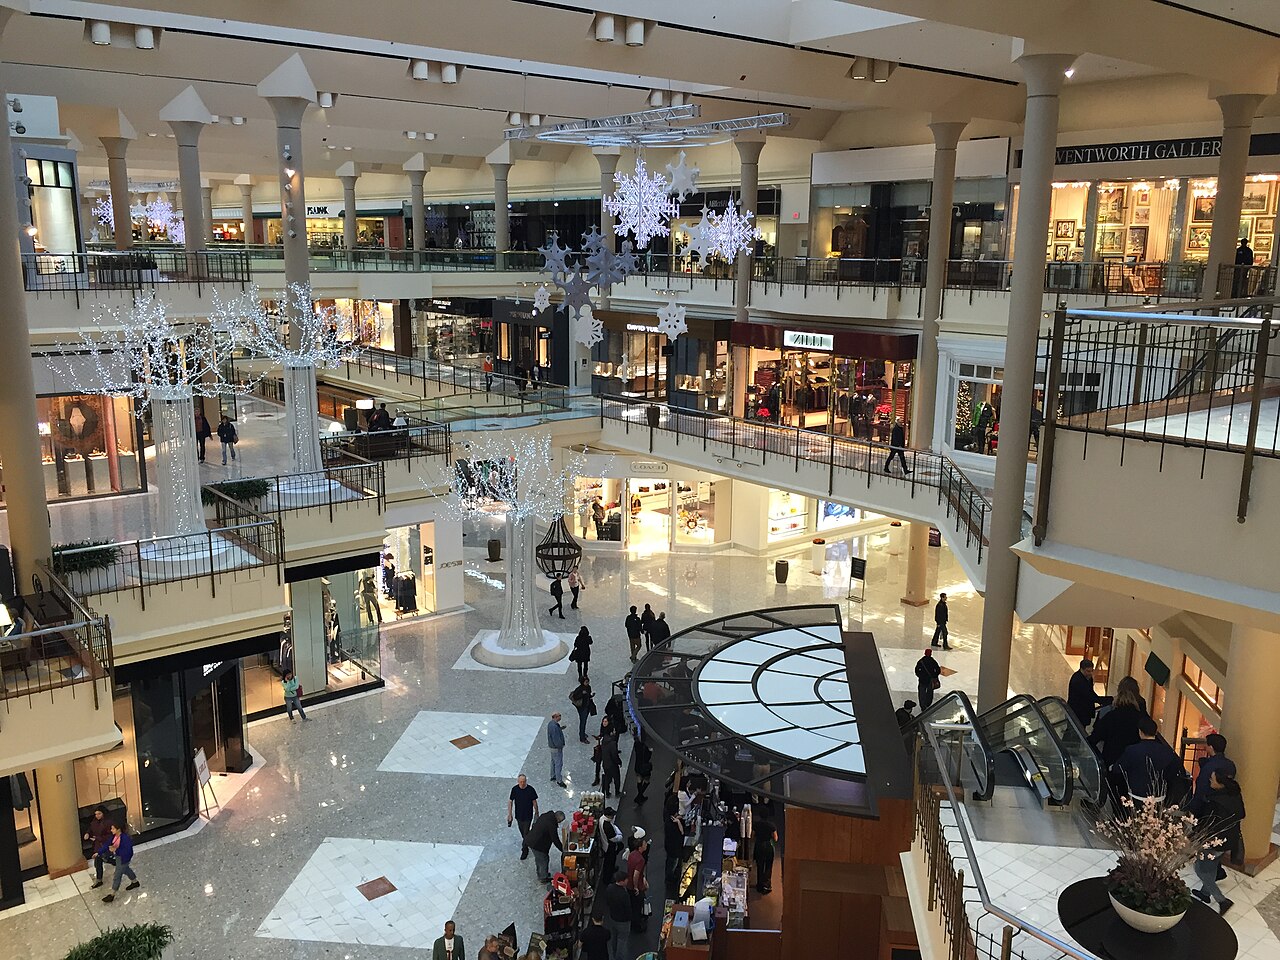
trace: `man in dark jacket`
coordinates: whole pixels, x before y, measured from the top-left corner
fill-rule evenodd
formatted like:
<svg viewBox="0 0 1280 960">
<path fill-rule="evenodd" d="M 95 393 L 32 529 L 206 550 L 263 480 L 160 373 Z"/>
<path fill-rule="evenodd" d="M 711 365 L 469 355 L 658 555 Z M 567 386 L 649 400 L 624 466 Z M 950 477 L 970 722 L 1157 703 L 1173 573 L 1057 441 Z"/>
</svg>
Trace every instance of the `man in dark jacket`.
<svg viewBox="0 0 1280 960">
<path fill-rule="evenodd" d="M 1254 264 L 1254 252 L 1251 248 L 1247 237 L 1241 237 L 1235 253 L 1235 267 L 1232 289 L 1232 296 L 1237 298 L 1249 295 L 1249 268 Z"/>
<path fill-rule="evenodd" d="M 1145 797 L 1155 795 L 1161 788 L 1166 796 L 1174 792 L 1177 785 L 1185 776 L 1180 760 L 1169 745 L 1159 738 L 1157 724 L 1148 716 L 1143 716 L 1139 722 L 1140 741 L 1127 747 L 1115 765 L 1124 775 L 1131 797 Z"/>
<path fill-rule="evenodd" d="M 108 856 L 108 848 L 113 838 L 111 828 L 111 822 L 103 805 L 95 808 L 83 838 L 91 843 L 92 851 L 92 858 L 95 869 L 95 881 L 90 888 L 96 888 L 103 885 L 103 870 L 104 858 Z"/>
<path fill-rule="evenodd" d="M 913 471 L 908 468 L 905 458 L 905 429 L 901 420 L 895 420 L 890 435 L 890 451 L 885 461 L 884 470 L 886 474 L 890 473 L 890 467 L 895 456 L 898 458 L 904 474 L 909 475 Z"/>
<path fill-rule="evenodd" d="M 659 646 L 671 637 L 672 632 L 669 624 L 665 619 L 665 612 L 660 612 L 651 627 L 651 642 L 652 646 Z"/>
<path fill-rule="evenodd" d="M 1222 841 L 1220 845 L 1207 849 L 1194 864 L 1194 870 L 1203 885 L 1193 894 L 1206 904 L 1212 899 L 1219 903 L 1219 915 L 1225 915 L 1234 903 L 1225 897 L 1217 886 L 1219 873 L 1224 857 L 1236 862 L 1243 858 L 1243 843 L 1240 826 L 1246 815 L 1241 789 L 1233 777 L 1220 770 L 1214 770 L 1210 776 L 1210 788 L 1201 819 L 1214 829 L 1213 839 Z"/>
<path fill-rule="evenodd" d="M 915 718 L 913 710 L 916 705 L 915 701 L 909 699 L 904 702 L 903 706 L 899 708 L 895 711 L 895 715 L 899 728 L 903 728 Z"/>
<path fill-rule="evenodd" d="M 918 681 L 918 692 L 921 714 L 928 710 L 934 699 L 936 686 L 939 682 L 941 674 L 941 668 L 932 655 L 932 648 L 925 648 L 923 656 L 917 661 L 914 671 Z"/>
<path fill-rule="evenodd" d="M 232 461 L 236 461 L 236 445 L 238 441 L 238 433 L 233 423 L 228 416 L 223 415 L 216 431 L 221 444 L 223 465 L 227 464 L 228 451 Z"/>
<path fill-rule="evenodd" d="M 1087 658 L 1081 660 L 1077 672 L 1070 678 L 1067 702 L 1068 706 L 1076 716 L 1083 728 L 1087 730 L 1094 720 L 1097 706 L 1104 704 L 1106 699 L 1097 695 L 1094 689 L 1093 671 L 1094 667 L 1093 662 Z"/>
<path fill-rule="evenodd" d="M 644 609 L 640 615 L 641 628 L 645 643 L 646 652 L 652 649 L 653 643 L 653 626 L 656 621 L 656 618 L 650 604 L 646 603 Z"/>
<path fill-rule="evenodd" d="M 212 435 L 212 430 L 201 409 L 195 412 L 195 421 L 196 435 L 198 443 L 198 459 L 202 464 L 206 459 L 206 442 Z"/>
<path fill-rule="evenodd" d="M 1188 809 L 1193 815 L 1200 816 L 1211 792 L 1211 777 L 1217 771 L 1233 780 L 1236 775 L 1236 764 L 1225 755 L 1227 744 L 1226 738 L 1217 733 L 1211 733 L 1204 739 L 1211 752 L 1199 760 L 1194 785 L 1194 791 Z"/>
<path fill-rule="evenodd" d="M 558 574 L 550 585 L 550 593 L 555 601 L 548 613 L 559 613 L 559 619 L 565 619 L 563 612 L 563 582 Z"/>
<path fill-rule="evenodd" d="M 549 811 L 540 815 L 534 822 L 525 838 L 525 844 L 534 854 L 535 864 L 539 880 L 543 883 L 550 883 L 549 860 L 550 849 L 553 845 L 563 853 L 564 849 L 560 835 L 560 824 L 565 820 L 565 814 L 561 811 Z"/>
<path fill-rule="evenodd" d="M 630 657 L 632 662 L 637 662 L 643 630 L 640 618 L 637 614 L 637 609 L 634 605 L 630 607 L 630 611 L 624 622 L 630 647 Z"/>
<path fill-rule="evenodd" d="M 620 799 L 622 795 L 621 778 L 621 768 L 622 764 L 616 732 L 602 738 L 600 745 L 601 751 L 602 782 L 601 789 L 606 799 L 610 798 L 610 787 L 612 783 Z"/>
<path fill-rule="evenodd" d="M 939 637 L 942 641 L 941 645 L 943 650 L 949 650 L 948 641 L 949 637 L 948 626 L 949 613 L 946 593 L 941 593 L 935 608 L 935 631 L 931 641 L 931 647 L 938 647 Z"/>
</svg>

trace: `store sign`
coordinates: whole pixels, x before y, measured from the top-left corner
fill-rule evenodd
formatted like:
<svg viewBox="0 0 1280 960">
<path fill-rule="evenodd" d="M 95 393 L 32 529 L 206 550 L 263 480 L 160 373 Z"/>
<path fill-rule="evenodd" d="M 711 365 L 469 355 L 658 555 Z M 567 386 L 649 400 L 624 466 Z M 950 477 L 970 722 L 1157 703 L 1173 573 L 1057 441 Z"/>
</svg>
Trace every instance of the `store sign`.
<svg viewBox="0 0 1280 960">
<path fill-rule="evenodd" d="M 627 323 L 625 327 L 626 331 L 632 332 L 653 333 L 657 331 L 656 325 L 648 325 L 636 323 Z"/>
<path fill-rule="evenodd" d="M 339 215 L 331 210 L 332 204 L 308 204 L 306 208 L 306 213 L 307 217 L 331 218 Z"/>
<path fill-rule="evenodd" d="M 198 784 L 202 787 L 210 782 L 211 778 L 206 755 L 204 748 L 202 746 L 197 752 L 194 759 L 195 770 Z"/>
<path fill-rule="evenodd" d="M 814 350 L 831 352 L 834 348 L 834 336 L 830 334 L 821 334 L 786 330 L 783 335 L 783 347 L 789 349 Z"/>
<path fill-rule="evenodd" d="M 1218 158 L 1221 152 L 1221 137 L 1212 136 L 1191 138 L 1167 138 L 1154 140 L 1060 146 L 1055 151 L 1055 165 L 1061 165 Z M 1280 153 L 1280 134 L 1256 134 L 1250 139 L 1250 156 L 1269 156 Z M 1015 152 L 1015 167 L 1022 167 L 1022 150 Z"/>
<path fill-rule="evenodd" d="M 206 677 L 211 675 L 213 673 L 222 665 L 222 661 L 212 663 L 203 665 L 202 670 L 202 676 Z"/>
<path fill-rule="evenodd" d="M 669 468 L 667 463 L 658 461 L 635 460 L 630 462 L 630 475 L 635 476 L 644 476 L 658 474 L 666 474 Z"/>
</svg>

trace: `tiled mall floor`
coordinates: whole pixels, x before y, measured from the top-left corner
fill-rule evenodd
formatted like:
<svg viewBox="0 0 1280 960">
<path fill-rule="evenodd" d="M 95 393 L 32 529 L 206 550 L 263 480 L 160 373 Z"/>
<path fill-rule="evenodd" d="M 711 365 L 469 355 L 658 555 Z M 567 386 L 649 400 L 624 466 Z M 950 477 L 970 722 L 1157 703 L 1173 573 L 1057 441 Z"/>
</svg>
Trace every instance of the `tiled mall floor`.
<svg viewBox="0 0 1280 960">
<path fill-rule="evenodd" d="M 548 723 L 542 717 L 422 711 L 413 719 L 378 767 L 379 771 L 404 773 L 443 774 L 478 777 L 495 777 L 513 780 L 523 769 L 531 747 Z"/>
</svg>

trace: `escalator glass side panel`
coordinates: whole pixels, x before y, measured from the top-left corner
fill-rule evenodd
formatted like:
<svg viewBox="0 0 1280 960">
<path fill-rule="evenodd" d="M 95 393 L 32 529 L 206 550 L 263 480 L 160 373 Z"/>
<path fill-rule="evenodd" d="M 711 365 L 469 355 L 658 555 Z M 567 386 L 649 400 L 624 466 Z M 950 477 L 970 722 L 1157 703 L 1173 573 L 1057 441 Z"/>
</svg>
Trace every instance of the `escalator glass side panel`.
<svg viewBox="0 0 1280 960">
<path fill-rule="evenodd" d="M 1051 725 L 1074 768 L 1076 780 L 1091 802 L 1098 803 L 1102 795 L 1104 781 L 1099 758 L 1087 740 L 1087 735 L 1061 697 L 1048 697 L 1037 702 L 1042 713 Z"/>
<path fill-rule="evenodd" d="M 1032 698 L 1024 695 L 1013 698 L 983 714 L 979 720 L 988 743 L 993 751 L 1024 749 L 1039 767 L 1050 796 L 1057 803 L 1068 803 L 1071 797 L 1074 780 L 1074 766 L 1052 726 Z"/>
</svg>

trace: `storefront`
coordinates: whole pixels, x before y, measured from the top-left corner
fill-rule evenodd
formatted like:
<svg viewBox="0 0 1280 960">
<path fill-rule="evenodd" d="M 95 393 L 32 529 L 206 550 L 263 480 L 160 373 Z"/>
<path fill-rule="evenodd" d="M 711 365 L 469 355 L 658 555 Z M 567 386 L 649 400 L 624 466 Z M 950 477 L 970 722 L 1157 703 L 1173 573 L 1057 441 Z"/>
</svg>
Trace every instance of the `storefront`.
<svg viewBox="0 0 1280 960">
<path fill-rule="evenodd" d="M 19 180 L 19 214 L 22 228 L 19 232 L 20 249 L 23 254 L 40 254 L 34 265 L 40 273 L 74 273 L 77 269 L 73 258 L 60 255 L 73 255 L 82 250 L 82 231 L 88 228 L 79 223 L 78 190 L 74 152 L 56 147 L 24 142 L 14 161 L 20 176 L 25 172 L 26 184 Z"/>
<path fill-rule="evenodd" d="M 417 299 L 412 302 L 415 312 L 413 331 L 415 356 L 438 362 L 475 361 L 490 353 L 494 348 L 493 325 L 493 300 L 463 297 Z"/>
<path fill-rule="evenodd" d="M 95 395 L 72 394 L 36 398 L 46 495 L 51 501 L 134 492 L 141 489 L 144 466 L 138 443 L 138 426 L 130 398 Z"/>
<path fill-rule="evenodd" d="M 730 327 L 733 345 L 750 347 L 744 409 L 749 417 L 838 435 L 887 440 L 895 419 L 909 426 L 917 336 L 838 326 L 785 327 L 771 324 L 734 322 Z"/>
<path fill-rule="evenodd" d="M 495 371 L 501 375 L 529 377 L 538 382 L 564 385 L 568 383 L 570 361 L 569 322 L 565 312 L 552 306 L 540 311 L 528 303 L 517 303 L 512 300 L 501 299 L 493 301 L 493 324 Z"/>
<path fill-rule="evenodd" d="M 730 354 L 728 343 L 731 323 L 727 320 L 686 317 L 688 331 L 672 343 L 659 329 L 655 314 L 602 310 L 595 314 L 602 322 L 605 338 L 592 348 L 592 390 L 594 394 L 659 399 L 684 408 L 722 412 L 729 409 L 728 387 Z"/>
<path fill-rule="evenodd" d="M 405 228 L 403 214 L 399 206 L 388 208 L 384 205 L 368 206 L 356 203 L 357 246 L 380 248 L 400 248 L 404 246 Z M 344 209 L 342 201 L 330 202 L 308 202 L 306 224 L 308 245 L 312 247 L 341 247 L 344 243 L 344 225 L 348 212 Z M 282 244 L 283 238 L 279 207 L 275 206 L 255 214 L 255 229 L 261 237 L 257 242 L 273 245 Z M 238 216 L 228 216 L 227 222 L 238 227 L 241 221 Z M 237 239 L 231 235 L 226 239 Z"/>
</svg>

